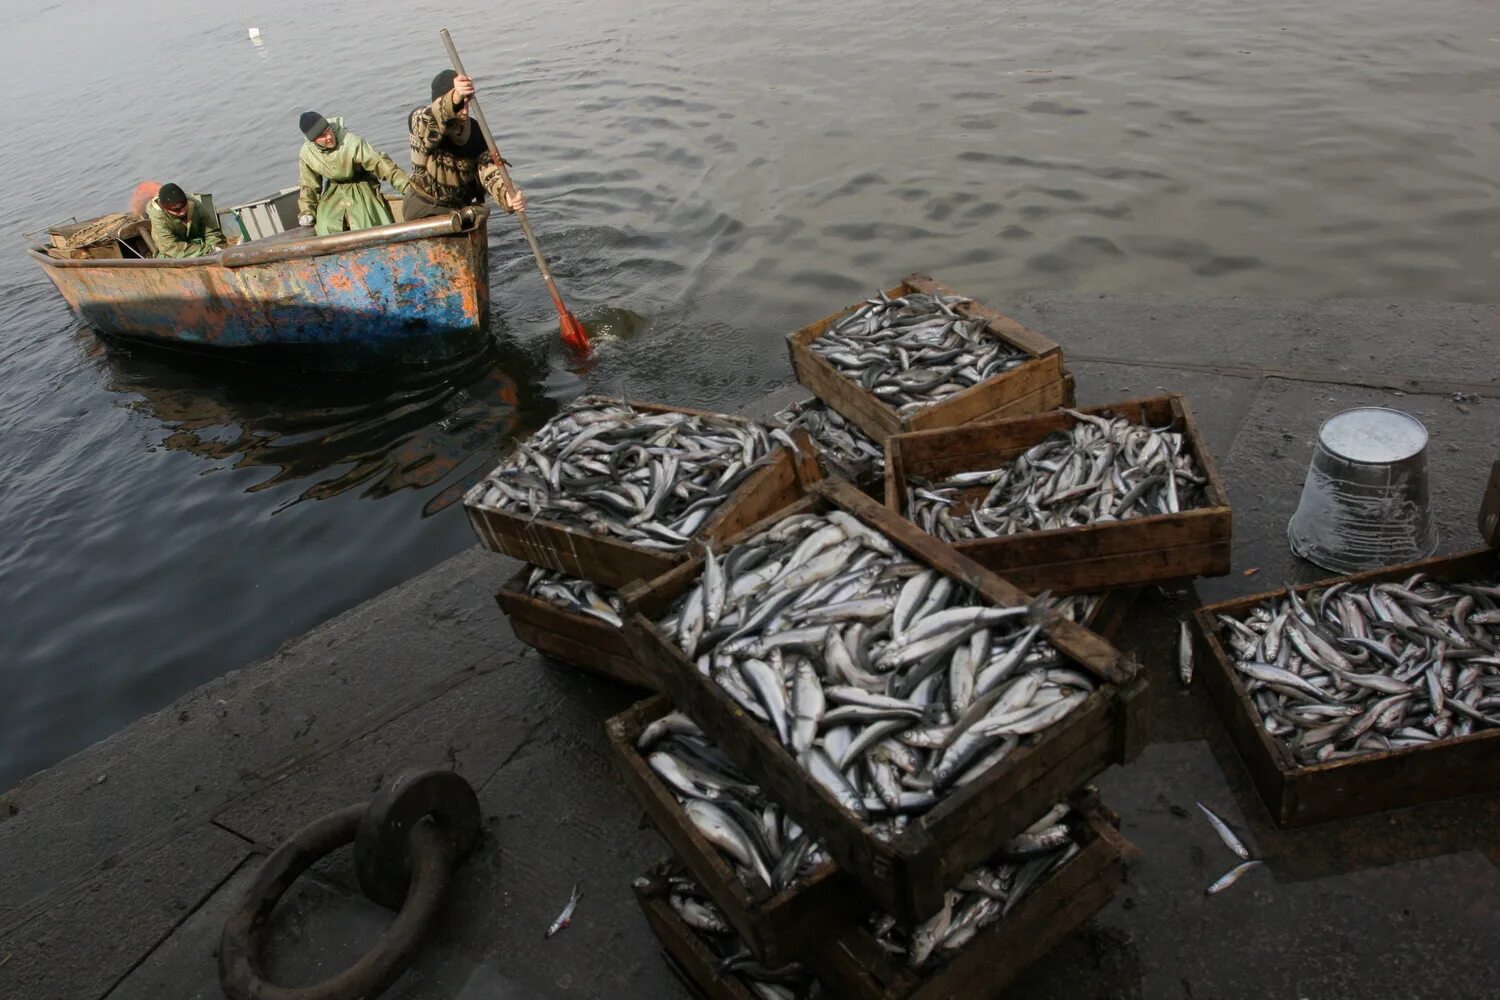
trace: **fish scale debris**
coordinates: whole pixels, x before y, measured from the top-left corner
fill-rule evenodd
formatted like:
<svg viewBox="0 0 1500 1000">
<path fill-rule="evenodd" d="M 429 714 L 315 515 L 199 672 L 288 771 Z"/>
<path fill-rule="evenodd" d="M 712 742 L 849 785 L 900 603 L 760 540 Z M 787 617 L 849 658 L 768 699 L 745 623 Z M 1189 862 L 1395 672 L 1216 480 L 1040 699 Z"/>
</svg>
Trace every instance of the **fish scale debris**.
<svg viewBox="0 0 1500 1000">
<path fill-rule="evenodd" d="M 894 298 L 881 291 L 810 343 L 810 349 L 827 359 L 837 369 L 904 415 L 1023 365 L 1031 356 L 1023 350 L 987 332 L 988 320 L 966 316 L 961 310 L 974 302 L 964 297 L 916 293 Z"/>
<path fill-rule="evenodd" d="M 1220 614 L 1218 621 L 1221 636 L 1265 731 L 1287 748 L 1298 763 L 1311 764 L 1355 758 L 1367 754 L 1418 747 L 1500 725 L 1500 584 L 1434 581 L 1419 572 L 1401 582 L 1340 583 L 1299 596 L 1294 591 L 1269 600 L 1242 619 Z"/>
<path fill-rule="evenodd" d="M 769 457 L 781 431 L 769 431 L 749 421 L 722 415 L 640 411 L 621 401 L 594 397 L 576 401 L 523 443 L 485 479 L 480 497 L 481 505 L 575 526 L 650 548 L 674 550 L 688 543 L 725 499 Z"/>
<path fill-rule="evenodd" d="M 1078 421 L 1070 430 L 1054 432 L 1003 466 L 995 469 L 969 471 L 938 481 L 910 477 L 905 501 L 908 518 L 936 537 L 951 541 L 1072 527 L 1207 507 L 1207 481 L 1182 434 L 1169 428 L 1154 428 L 1122 416 L 1102 417 L 1066 409 Z"/>
<path fill-rule="evenodd" d="M 1062 721 L 1087 699 L 1098 683 L 1052 648 L 1035 619 L 1051 612 L 1044 606 L 997 607 L 981 602 L 970 589 L 899 554 L 888 540 L 845 511 L 793 515 L 721 555 L 708 554 L 704 573 L 658 624 L 745 712 L 770 728 L 806 772 L 877 837 L 892 838 L 908 822 L 1010 754 L 1016 747 Z"/>
<path fill-rule="evenodd" d="M 804 881 L 830 860 L 825 852 L 773 801 L 734 767 L 687 716 L 674 711 L 650 724 L 637 740 L 637 748 L 683 808 L 690 821 L 745 883 L 753 887 L 765 884 L 778 893 Z M 1072 828 L 1064 821 L 1068 808 L 1060 804 L 1012 840 L 986 864 L 972 869 L 946 896 L 943 910 L 915 928 L 903 928 L 889 915 L 873 910 L 864 921 L 883 949 L 918 969 L 931 965 L 942 956 L 960 949 L 979 931 L 1001 920 L 1029 893 L 1070 860 L 1080 848 Z M 729 933 L 727 922 L 720 916 L 714 925 L 689 921 L 696 931 Z"/>
</svg>

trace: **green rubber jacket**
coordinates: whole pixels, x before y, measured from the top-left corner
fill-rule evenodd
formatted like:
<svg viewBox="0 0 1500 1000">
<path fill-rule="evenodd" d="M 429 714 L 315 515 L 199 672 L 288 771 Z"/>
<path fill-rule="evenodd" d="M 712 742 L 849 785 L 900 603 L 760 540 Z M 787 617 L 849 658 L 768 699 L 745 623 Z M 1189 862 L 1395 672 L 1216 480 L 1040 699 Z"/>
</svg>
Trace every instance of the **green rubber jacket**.
<svg viewBox="0 0 1500 1000">
<path fill-rule="evenodd" d="M 189 196 L 190 210 L 186 219 L 179 220 L 163 211 L 154 197 L 146 208 L 157 256 L 161 258 L 185 258 L 203 256 L 218 252 L 227 244 L 216 217 L 209 212 L 198 199 Z"/>
<path fill-rule="evenodd" d="M 402 194 L 406 189 L 409 177 L 388 156 L 376 150 L 362 138 L 346 131 L 341 118 L 329 119 L 336 141 L 335 147 L 328 151 L 310 140 L 304 142 L 299 154 L 300 172 L 298 214 L 315 216 L 315 231 L 319 236 L 393 223 L 389 205 L 379 193 L 381 181 L 388 181 Z"/>
</svg>

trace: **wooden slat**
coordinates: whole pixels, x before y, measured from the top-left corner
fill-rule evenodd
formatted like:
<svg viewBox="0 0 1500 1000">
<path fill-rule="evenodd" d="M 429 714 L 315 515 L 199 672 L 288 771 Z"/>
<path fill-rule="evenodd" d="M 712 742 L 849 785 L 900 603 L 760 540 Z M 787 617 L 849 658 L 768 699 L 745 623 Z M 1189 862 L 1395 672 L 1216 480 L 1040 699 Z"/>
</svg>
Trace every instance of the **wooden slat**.
<svg viewBox="0 0 1500 1000">
<path fill-rule="evenodd" d="M 952 426 L 994 417 L 1003 412 L 1027 413 L 1036 412 L 1034 408 L 1017 405 L 1032 400 L 1051 387 L 1060 387 L 1063 380 L 1062 355 L 1058 353 L 1026 363 L 915 411 L 903 419 L 903 429 L 912 430 Z"/>
<path fill-rule="evenodd" d="M 766 885 L 748 886 L 696 828 L 678 802 L 636 749 L 636 743 L 645 726 L 673 710 L 669 698 L 657 697 L 638 704 L 607 721 L 606 728 L 615 761 L 628 790 L 672 848 L 676 856 L 720 908 L 734 928 L 761 959 L 774 967 L 797 957 L 835 933 L 841 921 L 853 921 L 868 904 L 859 896 L 853 882 L 829 861 L 790 889 L 774 895 Z"/>
<path fill-rule="evenodd" d="M 626 634 L 638 659 L 657 668 L 664 688 L 681 708 L 711 734 L 724 753 L 774 797 L 885 910 L 910 923 L 936 911 L 948 882 L 993 852 L 993 844 L 1019 832 L 1058 799 L 1128 752 L 1137 752 L 1145 737 L 1114 731 L 1123 726 L 1143 725 L 1144 713 L 1122 711 L 1116 704 L 1126 686 L 1133 690 L 1140 666 L 1122 658 L 1106 640 L 1072 623 L 1054 620 L 1046 630 L 1055 647 L 1103 680 L 1091 703 L 1100 706 L 1077 717 L 1089 721 L 1099 712 L 1098 730 L 1071 717 L 983 776 L 950 793 L 929 817 L 918 817 L 894 845 L 874 837 L 821 786 L 811 780 L 766 727 L 749 717 L 717 684 L 702 676 L 649 616 L 661 615 L 702 571 L 697 559 L 648 584 L 633 588 L 625 595 L 628 611 Z M 992 603 L 1012 605 L 1030 600 L 1025 594 L 898 518 L 845 482 L 825 479 L 796 510 L 842 508 L 882 533 L 914 558 L 970 586 Z M 764 529 L 770 521 L 749 528 L 742 537 Z M 942 837 L 960 841 L 957 850 Z"/>
<path fill-rule="evenodd" d="M 1482 496 L 1478 518 L 1478 525 L 1481 537 L 1486 545 L 1500 547 L 1500 461 L 1497 461 L 1492 468 L 1486 488 Z"/>
<path fill-rule="evenodd" d="M 1280 826 L 1299 826 L 1500 788 L 1500 730 L 1490 730 L 1410 748 L 1319 765 L 1299 765 L 1280 741 L 1271 738 L 1259 723 L 1259 716 L 1218 634 L 1217 614 L 1240 617 L 1266 600 L 1286 594 L 1284 588 L 1212 604 L 1196 611 L 1198 672 L 1273 818 Z M 1301 595 L 1345 580 L 1355 585 L 1401 580 L 1419 571 L 1439 580 L 1494 579 L 1500 571 L 1500 550 L 1484 549 L 1453 556 L 1436 557 L 1362 573 L 1292 587 Z"/>
</svg>

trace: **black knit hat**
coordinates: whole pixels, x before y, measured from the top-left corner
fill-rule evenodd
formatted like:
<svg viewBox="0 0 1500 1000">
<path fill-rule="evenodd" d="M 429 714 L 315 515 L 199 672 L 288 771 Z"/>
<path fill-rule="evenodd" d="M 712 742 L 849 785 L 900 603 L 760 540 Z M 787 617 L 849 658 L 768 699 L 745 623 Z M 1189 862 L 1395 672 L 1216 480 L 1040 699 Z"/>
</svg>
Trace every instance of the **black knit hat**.
<svg viewBox="0 0 1500 1000">
<path fill-rule="evenodd" d="M 445 69 L 434 77 L 431 87 L 431 99 L 435 100 L 452 90 L 457 73 L 451 69 Z"/>
<path fill-rule="evenodd" d="M 316 111 L 304 111 L 299 118 L 299 128 L 306 138 L 310 140 L 316 139 L 320 135 L 330 126 L 327 119 Z"/>
<path fill-rule="evenodd" d="M 157 199 L 158 203 L 164 206 L 174 206 L 184 204 L 187 199 L 182 189 L 174 183 L 168 183 L 161 186 L 158 192 Z"/>
</svg>

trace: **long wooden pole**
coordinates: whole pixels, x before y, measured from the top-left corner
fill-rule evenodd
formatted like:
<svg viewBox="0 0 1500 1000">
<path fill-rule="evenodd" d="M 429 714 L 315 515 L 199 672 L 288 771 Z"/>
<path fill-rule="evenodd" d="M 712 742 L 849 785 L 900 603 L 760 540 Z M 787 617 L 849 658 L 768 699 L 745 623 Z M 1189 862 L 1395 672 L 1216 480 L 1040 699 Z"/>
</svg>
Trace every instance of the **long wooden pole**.
<svg viewBox="0 0 1500 1000">
<path fill-rule="evenodd" d="M 515 213 L 532 251 L 539 270 L 559 315 L 561 334 L 564 342 L 577 349 L 584 351 L 589 350 L 590 344 L 583 326 L 568 310 L 561 297 L 552 274 L 523 209 Z M 468 96 L 466 103 L 486 142 L 491 156 L 503 179 L 506 189 L 514 190 L 508 171 L 478 101 L 477 94 Z M 460 76 L 468 76 L 448 30 L 444 28 L 439 32 L 450 57 L 454 71 Z"/>
</svg>

